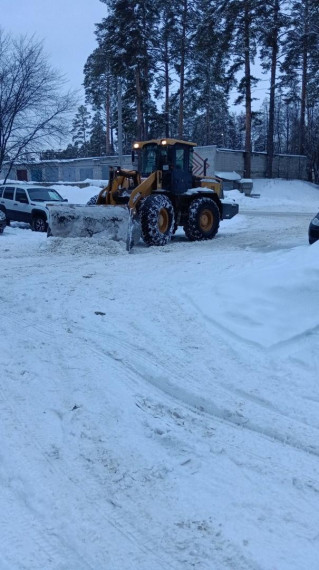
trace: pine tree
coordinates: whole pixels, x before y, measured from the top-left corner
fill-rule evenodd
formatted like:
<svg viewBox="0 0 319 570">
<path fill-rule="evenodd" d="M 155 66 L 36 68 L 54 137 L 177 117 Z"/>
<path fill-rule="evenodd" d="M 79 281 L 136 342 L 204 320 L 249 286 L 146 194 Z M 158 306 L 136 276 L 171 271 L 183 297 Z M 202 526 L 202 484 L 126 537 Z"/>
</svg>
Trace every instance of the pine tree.
<svg viewBox="0 0 319 570">
<path fill-rule="evenodd" d="M 192 44 L 192 57 L 190 61 L 186 87 L 187 107 L 188 113 L 187 124 L 192 116 L 193 129 L 188 129 L 191 133 L 191 137 L 196 139 L 199 144 L 217 144 L 224 146 L 229 116 L 228 107 L 228 85 L 226 79 L 227 41 L 225 47 L 225 38 L 220 29 L 214 26 L 215 16 L 215 4 L 209 0 L 201 0 L 197 5 L 198 21 Z"/>
<path fill-rule="evenodd" d="M 188 70 L 190 63 L 193 45 L 193 41 L 199 16 L 196 0 L 178 0 L 174 3 L 175 15 L 175 39 L 173 52 L 172 54 L 176 71 L 179 78 L 178 101 L 178 124 L 177 135 L 179 139 L 184 139 L 184 133 L 185 102 L 186 90 L 186 85 Z"/>
<path fill-rule="evenodd" d="M 72 140 L 75 146 L 78 148 L 79 156 L 88 156 L 88 145 L 89 139 L 90 121 L 91 117 L 89 112 L 86 106 L 81 105 L 78 110 L 73 121 L 72 128 L 72 134 L 73 132 Z"/>
<path fill-rule="evenodd" d="M 90 156 L 101 156 L 107 154 L 106 135 L 105 128 L 105 124 L 102 118 L 102 114 L 100 110 L 97 110 L 94 114 L 91 124 L 90 129 Z"/>
<path fill-rule="evenodd" d="M 153 46 L 152 50 L 155 55 L 156 64 L 154 78 L 154 96 L 156 100 L 163 100 L 162 112 L 156 112 L 152 119 L 152 132 L 157 129 L 157 136 L 163 136 L 167 137 L 171 136 L 171 110 L 170 106 L 173 71 L 175 52 L 174 48 L 177 30 L 177 20 L 175 7 L 170 0 L 163 0 L 159 5 L 158 11 L 159 19 L 157 41 L 153 42 Z"/>
<path fill-rule="evenodd" d="M 262 64 L 265 70 L 270 72 L 270 85 L 269 108 L 267 139 L 267 157 L 266 176 L 270 178 L 272 177 L 274 150 L 275 116 L 275 104 L 277 84 L 277 76 L 278 62 L 281 55 L 281 51 L 288 25 L 289 19 L 283 11 L 283 2 L 280 0 L 269 0 L 265 6 L 260 23 L 260 30 L 261 58 Z"/>
<path fill-rule="evenodd" d="M 306 123 L 307 105 L 309 93 L 309 85 L 315 81 L 318 83 L 319 66 L 318 57 L 319 42 L 318 37 L 319 6 L 317 0 L 291 0 L 291 27 L 287 35 L 286 50 L 286 57 L 283 66 L 283 70 L 285 73 L 284 84 L 288 89 L 291 95 L 293 95 L 291 88 L 298 81 L 300 90 L 299 93 L 300 102 L 299 133 L 298 139 L 299 143 L 299 153 L 304 154 L 306 147 Z"/>
<path fill-rule="evenodd" d="M 257 83 L 251 72 L 251 66 L 254 61 L 257 52 L 258 22 L 265 6 L 263 0 L 221 0 L 217 2 L 216 17 L 223 25 L 225 37 L 225 42 L 228 42 L 228 48 L 233 62 L 229 70 L 229 76 L 236 83 L 236 76 L 239 71 L 243 70 L 243 75 L 238 84 L 239 97 L 236 102 L 245 104 L 245 143 L 244 166 L 244 177 L 251 177 L 251 138 L 252 116 L 252 87 Z"/>
<path fill-rule="evenodd" d="M 112 154 L 113 144 L 112 118 L 115 114 L 116 102 L 116 82 L 111 70 L 110 62 L 107 51 L 107 46 L 101 41 L 99 45 L 88 58 L 84 68 L 84 85 L 86 97 L 86 101 L 92 105 L 96 110 L 104 111 L 106 118 L 106 126 L 105 149 L 107 155 Z"/>
<path fill-rule="evenodd" d="M 123 80 L 123 91 L 127 90 L 131 92 L 133 86 L 136 114 L 136 137 L 143 140 L 147 135 L 151 91 L 151 86 L 155 63 L 152 47 L 157 34 L 156 20 L 157 16 L 156 4 L 150 0 L 103 0 L 109 8 L 109 15 L 97 27 L 100 38 L 104 36 L 104 41 L 108 48 L 112 73 Z"/>
</svg>

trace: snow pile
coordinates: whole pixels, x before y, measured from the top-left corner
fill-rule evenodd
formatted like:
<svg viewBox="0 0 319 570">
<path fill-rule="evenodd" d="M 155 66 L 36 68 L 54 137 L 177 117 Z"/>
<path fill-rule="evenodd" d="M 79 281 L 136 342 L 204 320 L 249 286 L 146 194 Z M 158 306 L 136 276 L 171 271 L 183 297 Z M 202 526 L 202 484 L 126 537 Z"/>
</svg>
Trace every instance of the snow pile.
<svg viewBox="0 0 319 570">
<path fill-rule="evenodd" d="M 318 290 L 319 276 L 319 243 L 315 243 L 312 247 L 308 245 L 295 248 L 289 251 L 281 251 L 271 252 L 257 258 L 253 265 L 243 267 L 241 271 L 230 271 L 227 278 L 220 283 L 215 283 L 211 289 L 207 289 L 206 284 L 200 284 L 198 292 L 198 307 L 203 311 L 206 306 L 207 318 L 217 323 L 233 335 L 268 348 L 303 335 L 310 335 L 318 329 L 319 302 Z"/>
<path fill-rule="evenodd" d="M 298 180 L 283 181 L 278 179 L 254 179 L 252 193 L 255 194 L 260 194 L 260 198 L 251 198 L 246 196 L 238 190 L 225 191 L 225 196 L 233 198 L 239 205 L 240 209 L 276 211 L 278 208 L 293 212 L 312 212 L 315 214 L 319 209 L 319 187 L 311 183 Z"/>
<path fill-rule="evenodd" d="M 101 187 L 97 185 L 92 185 L 82 188 L 75 186 L 57 184 L 51 186 L 58 191 L 63 198 L 68 200 L 70 204 L 86 204 L 92 196 L 97 195 L 101 191 Z"/>
<path fill-rule="evenodd" d="M 102 231 L 101 233 L 92 236 L 92 238 L 79 238 L 75 237 L 71 239 L 67 239 L 58 237 L 51 237 L 43 242 L 40 246 L 40 252 L 43 254 L 56 254 L 66 256 L 70 255 L 84 257 L 116 255 L 127 255 L 126 245 L 124 241 L 117 241 L 110 239 L 108 233 L 106 236 Z"/>
</svg>

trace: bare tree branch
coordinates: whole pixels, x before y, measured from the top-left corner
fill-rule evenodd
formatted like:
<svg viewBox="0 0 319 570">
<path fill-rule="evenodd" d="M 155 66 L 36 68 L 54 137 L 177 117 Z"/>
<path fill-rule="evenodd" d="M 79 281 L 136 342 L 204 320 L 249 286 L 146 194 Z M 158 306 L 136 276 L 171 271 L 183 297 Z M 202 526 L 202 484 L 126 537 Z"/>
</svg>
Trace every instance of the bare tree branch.
<svg viewBox="0 0 319 570">
<path fill-rule="evenodd" d="M 65 82 L 63 76 L 49 65 L 41 43 L 34 37 L 21 36 L 17 39 L 6 33 L 0 28 L 0 172 L 4 161 L 8 161 L 10 169 L 25 153 L 39 151 L 43 148 L 44 143 L 52 145 L 55 140 L 59 140 L 70 133 L 70 126 L 71 116 L 77 104 L 75 93 L 70 91 L 62 93 Z"/>
</svg>

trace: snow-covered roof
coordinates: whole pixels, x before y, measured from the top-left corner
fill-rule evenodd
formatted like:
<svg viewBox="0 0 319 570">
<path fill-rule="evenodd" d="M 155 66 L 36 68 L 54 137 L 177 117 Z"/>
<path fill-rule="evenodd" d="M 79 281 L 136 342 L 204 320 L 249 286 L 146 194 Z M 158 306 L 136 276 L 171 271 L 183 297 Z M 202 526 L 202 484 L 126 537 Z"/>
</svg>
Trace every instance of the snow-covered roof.
<svg viewBox="0 0 319 570">
<path fill-rule="evenodd" d="M 230 172 L 222 171 L 215 171 L 215 175 L 222 179 L 229 180 L 237 180 L 241 179 L 241 177 L 238 173 L 234 171 Z"/>
</svg>

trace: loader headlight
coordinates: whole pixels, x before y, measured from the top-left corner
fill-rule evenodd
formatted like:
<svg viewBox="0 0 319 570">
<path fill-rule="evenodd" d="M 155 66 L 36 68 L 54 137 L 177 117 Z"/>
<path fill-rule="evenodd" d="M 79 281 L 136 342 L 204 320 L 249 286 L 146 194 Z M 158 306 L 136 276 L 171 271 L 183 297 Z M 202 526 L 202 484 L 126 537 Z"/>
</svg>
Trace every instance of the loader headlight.
<svg viewBox="0 0 319 570">
<path fill-rule="evenodd" d="M 138 143 L 134 143 L 133 147 L 134 149 L 138 149 L 139 148 L 139 144 Z"/>
<path fill-rule="evenodd" d="M 166 141 L 165 139 L 161 141 L 162 146 L 163 145 L 167 145 L 167 139 Z"/>
</svg>

